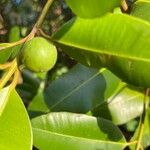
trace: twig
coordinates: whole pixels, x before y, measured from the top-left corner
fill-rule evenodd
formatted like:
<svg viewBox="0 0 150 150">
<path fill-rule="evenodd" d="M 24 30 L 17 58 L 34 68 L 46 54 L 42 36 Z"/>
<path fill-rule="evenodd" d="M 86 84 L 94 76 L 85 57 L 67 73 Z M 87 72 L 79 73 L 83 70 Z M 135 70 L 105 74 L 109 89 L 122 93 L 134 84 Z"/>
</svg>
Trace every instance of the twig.
<svg viewBox="0 0 150 150">
<path fill-rule="evenodd" d="M 121 5 L 124 11 L 127 11 L 128 10 L 128 6 L 126 2 L 126 0 L 122 0 L 121 3 Z"/>
<path fill-rule="evenodd" d="M 147 100 L 147 96 L 149 96 L 150 91 L 149 87 L 146 91 L 144 99 L 143 108 L 143 112 L 141 116 L 141 120 L 140 125 L 141 123 L 139 131 L 139 136 L 137 141 L 138 141 L 136 146 L 136 150 L 141 150 L 141 143 L 144 130 L 145 119 L 146 117 L 145 118 L 146 114 Z"/>
<path fill-rule="evenodd" d="M 0 89 L 2 89 L 9 80 L 10 78 L 14 73 L 16 71 L 17 65 L 16 58 L 12 63 L 11 67 L 10 68 L 6 74 L 4 75 L 0 81 Z"/>
</svg>

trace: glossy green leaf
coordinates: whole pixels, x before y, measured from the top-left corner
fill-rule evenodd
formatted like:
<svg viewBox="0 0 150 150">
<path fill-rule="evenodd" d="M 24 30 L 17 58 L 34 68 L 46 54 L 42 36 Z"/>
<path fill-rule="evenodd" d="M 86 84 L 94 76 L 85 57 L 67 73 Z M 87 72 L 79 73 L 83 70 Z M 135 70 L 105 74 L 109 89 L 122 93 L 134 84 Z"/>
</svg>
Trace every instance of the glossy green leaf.
<svg viewBox="0 0 150 150">
<path fill-rule="evenodd" d="M 66 2 L 75 14 L 81 17 L 85 18 L 89 18 L 98 17 L 105 14 L 106 13 L 111 11 L 116 7 L 120 5 L 121 1 L 122 0 L 106 0 L 108 1 L 102 0 L 91 0 L 93 1 L 89 0 L 65 0 Z"/>
<path fill-rule="evenodd" d="M 128 123 L 127 122 L 141 115 L 143 111 L 144 96 L 144 92 L 142 93 L 135 88 L 129 87 L 124 87 L 119 89 L 121 90 L 119 91 L 115 94 L 110 97 L 107 101 L 93 109 L 93 115 L 96 116 L 102 117 L 110 120 L 114 122 L 113 123 L 121 125 L 120 124 Z"/>
<path fill-rule="evenodd" d="M 78 64 L 74 67 L 67 73 L 58 79 L 50 83 L 45 92 L 44 95 L 42 93 L 34 98 L 28 109 L 30 113 L 36 112 L 35 111 L 39 112 L 47 112 L 47 109 L 44 111 L 44 108 L 47 106 L 49 109 L 49 111 L 63 111 L 76 112 L 85 113 L 89 111 L 93 107 L 101 103 L 111 96 L 117 88 L 120 82 L 120 80 L 110 72 L 107 70 L 103 69 L 99 71 L 98 70 L 89 68 L 79 64 Z"/>
<path fill-rule="evenodd" d="M 3 88 L 5 89 L 0 90 L 0 138 L 0 150 L 20 150 L 20 148 L 24 150 L 31 150 L 32 148 L 32 134 L 30 122 L 29 118 L 23 103 L 19 96 L 16 92 L 15 90 L 10 91 L 10 87 Z"/>
<path fill-rule="evenodd" d="M 131 15 L 132 15 L 139 18 L 149 21 L 150 21 L 150 1 L 146 0 L 140 0 L 136 2 L 135 2 L 131 9 Z"/>
<path fill-rule="evenodd" d="M 61 112 L 59 113 L 52 113 L 35 118 L 32 121 L 33 132 L 34 138 L 34 145 L 41 150 L 51 150 L 49 149 L 58 150 L 58 149 L 65 150 L 94 150 L 98 149 L 109 150 L 115 149 L 113 150 L 121 150 L 125 147 L 127 143 L 126 143 L 125 139 L 119 129 L 110 122 L 106 120 L 99 118 L 92 117 L 80 114 L 66 113 Z"/>
<path fill-rule="evenodd" d="M 130 16 L 123 14 L 108 14 L 103 17 L 94 19 L 85 19 L 77 18 L 73 19 L 64 25 L 53 37 L 68 54 L 80 62 L 90 66 L 99 67 L 102 65 L 108 68 L 123 80 L 129 83 L 133 84 L 137 86 L 149 87 L 150 83 L 149 73 L 150 67 L 150 24 L 143 20 Z"/>
</svg>

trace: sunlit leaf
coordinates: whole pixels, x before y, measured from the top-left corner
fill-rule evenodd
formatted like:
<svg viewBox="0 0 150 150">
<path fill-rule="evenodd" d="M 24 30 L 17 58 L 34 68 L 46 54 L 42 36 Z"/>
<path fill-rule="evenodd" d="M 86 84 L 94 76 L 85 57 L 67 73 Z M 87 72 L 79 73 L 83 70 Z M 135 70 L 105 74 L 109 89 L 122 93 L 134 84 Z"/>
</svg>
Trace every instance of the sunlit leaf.
<svg viewBox="0 0 150 150">
<path fill-rule="evenodd" d="M 20 97 L 19 96 L 16 92 L 15 90 L 10 91 L 10 87 L 8 87 L 1 90 L 0 91 L 0 138 L 0 149 L 3 150 L 20 150 L 20 148 L 26 150 L 31 150 L 32 148 L 32 134 L 31 130 L 30 121 L 28 115 Z"/>
<path fill-rule="evenodd" d="M 135 88 L 128 86 L 130 87 L 125 87 L 121 88 L 118 92 L 110 97 L 107 102 L 105 102 L 102 104 L 93 109 L 93 115 L 96 116 L 103 117 L 107 119 L 109 119 L 113 121 L 113 123 L 118 124 L 122 124 L 126 123 L 131 120 L 141 115 L 143 111 L 144 95 L 143 93 Z"/>
<path fill-rule="evenodd" d="M 77 18 L 73 19 L 64 25 L 53 37 L 60 45 L 69 55 L 77 60 L 82 63 L 88 65 L 92 67 L 98 67 L 105 66 L 118 76 L 123 80 L 129 83 L 133 84 L 137 86 L 149 87 L 150 83 L 149 73 L 150 67 L 150 24 L 144 20 L 133 17 L 128 15 L 122 14 L 110 14 L 103 17 L 94 19 L 85 19 Z"/>
<path fill-rule="evenodd" d="M 41 150 L 47 150 L 51 149 L 56 150 L 60 149 L 63 150 L 84 150 L 82 149 L 91 150 L 99 149 L 108 150 L 113 150 L 111 149 L 119 150 L 123 150 L 123 149 L 126 145 L 127 144 L 124 137 L 117 127 L 115 126 L 109 121 L 102 119 L 88 116 L 80 114 L 66 113 L 61 112 L 59 113 L 52 113 L 35 118 L 32 120 L 32 124 L 34 137 L 34 145 Z"/>
</svg>

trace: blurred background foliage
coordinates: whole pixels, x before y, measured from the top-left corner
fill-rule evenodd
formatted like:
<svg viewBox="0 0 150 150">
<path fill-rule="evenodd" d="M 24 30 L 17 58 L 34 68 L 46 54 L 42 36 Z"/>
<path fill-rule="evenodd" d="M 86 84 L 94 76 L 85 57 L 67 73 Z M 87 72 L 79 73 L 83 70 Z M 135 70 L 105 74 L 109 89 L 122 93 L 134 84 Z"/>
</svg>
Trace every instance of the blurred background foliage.
<svg viewBox="0 0 150 150">
<path fill-rule="evenodd" d="M 28 35 L 32 29 L 45 4 L 47 0 L 1 0 L 0 3 L 0 42 L 11 42 L 9 39 L 10 32 L 11 30 L 14 26 L 19 28 L 20 30 L 20 38 L 22 38 Z M 40 85 L 40 84 L 43 80 L 46 81 L 46 85 L 47 85 L 53 80 L 57 78 L 68 71 L 69 68 L 73 66 L 76 62 L 68 57 L 66 54 L 62 53 L 61 49 L 59 47 L 58 50 L 58 59 L 57 63 L 53 69 L 49 71 L 47 75 L 40 75 L 36 73 L 31 72 L 28 70 L 23 70 L 22 73 L 22 83 L 17 86 L 17 90 L 27 106 L 29 103 L 36 94 Z M 55 0 L 46 17 L 41 28 L 47 35 L 50 35 L 56 31 L 57 31 L 60 26 L 65 22 L 70 19 L 73 15 L 71 11 L 66 5 L 63 0 Z"/>
</svg>

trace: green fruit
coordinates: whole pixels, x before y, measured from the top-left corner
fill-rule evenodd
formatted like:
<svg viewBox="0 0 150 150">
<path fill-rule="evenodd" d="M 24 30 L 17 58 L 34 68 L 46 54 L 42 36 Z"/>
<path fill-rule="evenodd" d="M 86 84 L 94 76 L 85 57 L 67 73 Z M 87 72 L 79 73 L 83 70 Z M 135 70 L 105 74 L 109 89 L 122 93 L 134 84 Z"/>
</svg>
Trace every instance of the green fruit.
<svg viewBox="0 0 150 150">
<path fill-rule="evenodd" d="M 49 70 L 54 67 L 55 64 L 57 59 L 57 50 L 55 46 L 51 43 L 49 42 L 45 39 L 40 37 L 37 37 L 25 43 L 21 52 L 21 62 L 30 70 L 36 72 L 45 72 Z"/>
</svg>

